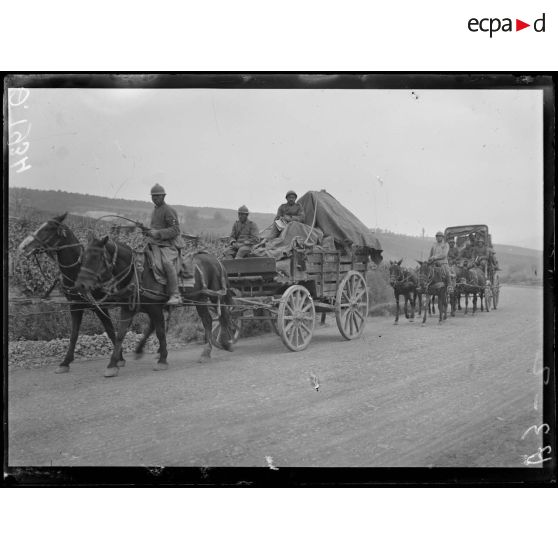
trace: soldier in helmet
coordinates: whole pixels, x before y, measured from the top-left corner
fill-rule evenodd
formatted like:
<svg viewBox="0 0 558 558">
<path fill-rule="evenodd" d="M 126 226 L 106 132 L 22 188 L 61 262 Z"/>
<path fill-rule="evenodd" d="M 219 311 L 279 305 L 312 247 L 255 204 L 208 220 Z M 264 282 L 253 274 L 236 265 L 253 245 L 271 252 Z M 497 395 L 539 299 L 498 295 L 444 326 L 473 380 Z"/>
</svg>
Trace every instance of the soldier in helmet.
<svg viewBox="0 0 558 558">
<path fill-rule="evenodd" d="M 234 223 L 231 234 L 231 243 L 229 247 L 225 252 L 225 257 L 238 259 L 248 257 L 252 250 L 253 246 L 259 242 L 259 230 L 257 225 L 252 221 L 248 219 L 249 209 L 244 205 L 238 209 L 238 220 Z"/>
<path fill-rule="evenodd" d="M 449 249 L 448 245 L 444 240 L 444 236 L 443 232 L 439 231 L 436 234 L 436 241 L 432 247 L 430 252 L 430 256 L 428 260 L 428 263 L 438 266 L 442 268 L 442 276 L 447 286 L 449 285 L 450 273 L 448 262 L 448 253 Z"/>
<path fill-rule="evenodd" d="M 287 203 L 281 204 L 278 209 L 274 222 L 274 236 L 278 236 L 288 223 L 293 221 L 304 222 L 305 218 L 305 213 L 302 205 L 296 202 L 297 196 L 296 192 L 289 190 L 286 195 Z"/>
<path fill-rule="evenodd" d="M 485 244 L 484 237 L 480 236 L 477 241 L 475 246 L 473 250 L 473 257 L 476 263 L 481 267 L 482 267 L 485 273 L 487 272 L 487 266 L 489 257 L 489 253 L 488 249 Z"/>
<path fill-rule="evenodd" d="M 452 236 L 448 240 L 449 249 L 448 250 L 448 263 L 450 266 L 455 265 L 458 259 L 459 255 L 459 251 L 457 247 L 455 245 L 455 240 Z"/>
<path fill-rule="evenodd" d="M 169 296 L 168 304 L 175 305 L 182 302 L 179 292 L 176 264 L 182 244 L 177 214 L 175 210 L 165 203 L 166 192 L 161 185 L 155 184 L 151 189 L 151 197 L 155 206 L 151 218 L 150 228 L 145 232 L 149 238 L 148 243 L 155 259 L 159 262 L 167 277 L 167 288 Z M 194 276 L 191 261 L 185 261 L 183 267 L 184 287 L 194 287 Z"/>
</svg>

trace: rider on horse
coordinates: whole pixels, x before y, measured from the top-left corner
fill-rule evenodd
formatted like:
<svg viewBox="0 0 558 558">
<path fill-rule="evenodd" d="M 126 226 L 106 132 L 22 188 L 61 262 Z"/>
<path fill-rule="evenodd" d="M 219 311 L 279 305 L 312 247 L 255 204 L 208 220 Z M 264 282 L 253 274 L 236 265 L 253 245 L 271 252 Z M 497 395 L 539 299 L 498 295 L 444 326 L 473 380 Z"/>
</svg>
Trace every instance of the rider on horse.
<svg viewBox="0 0 558 558">
<path fill-rule="evenodd" d="M 154 263 L 164 270 L 167 280 L 167 290 L 169 297 L 168 304 L 175 305 L 182 303 L 178 288 L 178 281 L 176 265 L 180 255 L 182 244 L 177 214 L 173 208 L 166 204 L 164 200 L 166 193 L 162 185 L 156 184 L 151 188 L 151 196 L 155 207 L 152 214 L 150 228 L 145 232 L 149 238 L 148 245 L 154 258 Z M 185 258 L 182 269 L 185 287 L 194 287 L 194 272 L 191 258 Z"/>
</svg>

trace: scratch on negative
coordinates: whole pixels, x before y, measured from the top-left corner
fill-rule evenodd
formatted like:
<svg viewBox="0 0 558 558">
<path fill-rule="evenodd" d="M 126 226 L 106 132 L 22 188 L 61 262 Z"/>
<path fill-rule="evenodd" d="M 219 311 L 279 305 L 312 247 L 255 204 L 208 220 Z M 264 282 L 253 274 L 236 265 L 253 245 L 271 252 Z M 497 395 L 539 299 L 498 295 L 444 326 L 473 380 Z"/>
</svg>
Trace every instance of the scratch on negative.
<svg viewBox="0 0 558 558">
<path fill-rule="evenodd" d="M 265 456 L 266 460 L 268 465 L 271 470 L 278 470 L 278 467 L 275 467 L 273 464 L 273 460 L 271 456 Z"/>
</svg>

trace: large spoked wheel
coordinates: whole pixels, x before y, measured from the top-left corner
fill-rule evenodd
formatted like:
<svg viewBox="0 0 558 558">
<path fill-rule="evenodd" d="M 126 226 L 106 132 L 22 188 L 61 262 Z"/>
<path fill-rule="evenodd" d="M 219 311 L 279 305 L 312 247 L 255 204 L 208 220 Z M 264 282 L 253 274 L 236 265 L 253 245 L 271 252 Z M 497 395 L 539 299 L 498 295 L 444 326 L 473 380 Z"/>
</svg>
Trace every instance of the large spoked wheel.
<svg viewBox="0 0 558 558">
<path fill-rule="evenodd" d="M 308 346 L 312 338 L 315 320 L 315 309 L 313 300 L 309 292 L 305 287 L 298 285 L 293 285 L 286 290 L 281 299 L 279 305 L 277 324 L 280 336 L 286 347 L 292 351 L 302 351 Z"/>
<path fill-rule="evenodd" d="M 335 313 L 337 325 L 341 334 L 348 340 L 354 339 L 361 336 L 365 325 L 368 312 L 368 293 L 366 283 L 364 277 L 357 271 L 351 270 L 346 275 L 339 286 L 337 291 L 335 305 Z"/>
<path fill-rule="evenodd" d="M 211 336 L 212 344 L 218 348 L 223 348 L 220 342 L 220 337 L 222 328 L 216 312 L 214 308 L 210 307 L 209 311 L 213 321 Z M 234 328 L 231 341 L 234 345 L 238 341 L 241 331 L 241 312 L 237 311 L 236 312 L 233 307 L 231 314 L 231 318 Z"/>
<path fill-rule="evenodd" d="M 493 306 L 494 310 L 496 310 L 498 306 L 499 300 L 499 289 L 500 291 L 499 275 L 495 275 L 494 277 L 494 281 L 492 287 L 493 302 Z"/>
</svg>

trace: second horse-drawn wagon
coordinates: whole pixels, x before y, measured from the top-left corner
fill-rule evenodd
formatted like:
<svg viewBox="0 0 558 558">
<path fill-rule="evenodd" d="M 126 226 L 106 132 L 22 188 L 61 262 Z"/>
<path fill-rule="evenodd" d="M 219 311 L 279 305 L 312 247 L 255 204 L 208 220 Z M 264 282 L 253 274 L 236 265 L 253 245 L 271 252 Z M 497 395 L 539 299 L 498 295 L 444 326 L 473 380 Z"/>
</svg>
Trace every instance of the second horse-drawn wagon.
<svg viewBox="0 0 558 558">
<path fill-rule="evenodd" d="M 239 326 L 243 320 L 251 319 L 268 320 L 287 348 L 293 351 L 305 350 L 312 338 L 317 314 L 321 314 L 324 321 L 326 313 L 334 313 L 338 329 L 344 338 L 350 340 L 360 336 L 365 326 L 369 303 L 369 296 L 366 278 L 369 269 L 381 261 L 381 247 L 374 235 L 348 210 L 325 191 L 317 192 L 311 191 L 298 200 L 305 210 L 305 223 L 291 222 L 282 232 L 279 238 L 265 240 L 254 249 L 255 257 L 222 260 L 234 295 L 233 316 Z M 219 322 L 215 322 L 214 339 L 218 338 Z M 237 338 L 241 327 L 237 328 Z"/>
<path fill-rule="evenodd" d="M 460 259 L 470 265 L 478 265 L 482 270 L 485 276 L 487 282 L 484 292 L 485 301 L 488 308 L 492 305 L 494 309 L 498 309 L 500 285 L 498 264 L 487 225 L 474 225 L 454 226 L 446 228 L 444 232 L 446 240 L 453 239 L 456 243 L 456 248 L 461 257 Z M 486 255 L 480 255 L 474 250 L 478 248 L 480 242 L 482 242 Z"/>
</svg>

